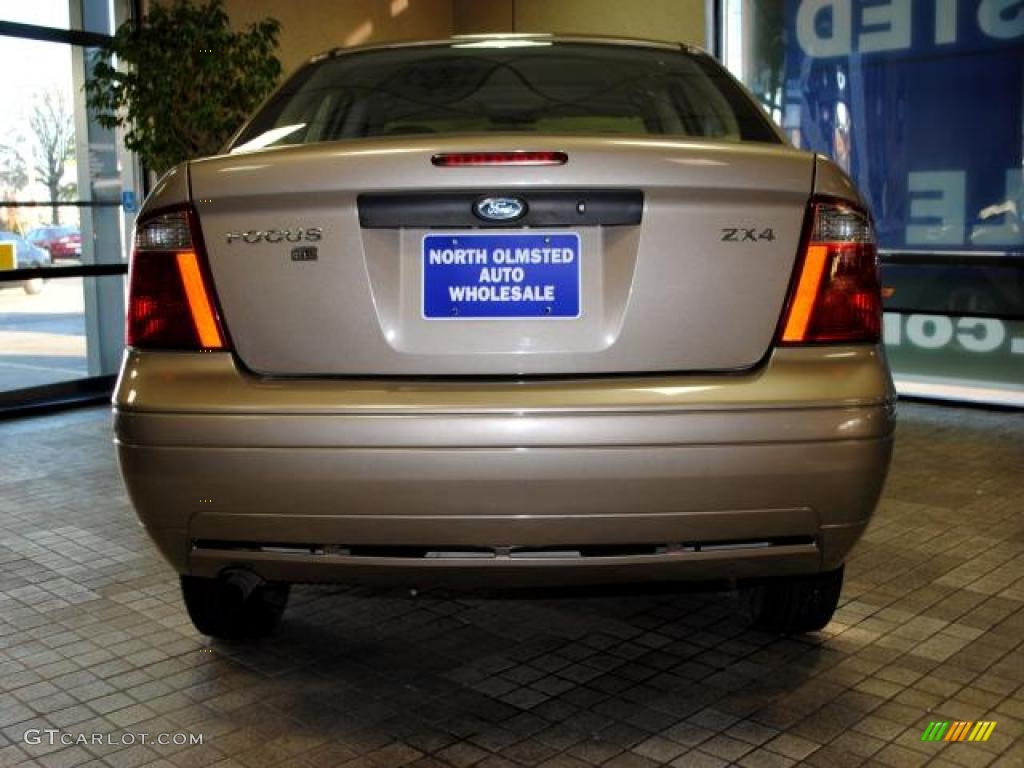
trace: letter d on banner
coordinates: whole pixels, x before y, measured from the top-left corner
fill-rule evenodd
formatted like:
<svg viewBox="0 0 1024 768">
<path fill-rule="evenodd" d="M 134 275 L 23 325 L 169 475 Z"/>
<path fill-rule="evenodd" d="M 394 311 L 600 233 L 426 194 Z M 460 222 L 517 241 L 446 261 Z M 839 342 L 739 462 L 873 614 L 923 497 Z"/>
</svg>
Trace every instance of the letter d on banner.
<svg viewBox="0 0 1024 768">
<path fill-rule="evenodd" d="M 796 29 L 798 43 L 807 56 L 818 58 L 849 55 L 851 51 L 852 25 L 852 10 L 850 0 L 802 0 L 797 14 Z M 830 34 L 822 34 L 826 21 L 830 21 L 831 29 Z"/>
</svg>

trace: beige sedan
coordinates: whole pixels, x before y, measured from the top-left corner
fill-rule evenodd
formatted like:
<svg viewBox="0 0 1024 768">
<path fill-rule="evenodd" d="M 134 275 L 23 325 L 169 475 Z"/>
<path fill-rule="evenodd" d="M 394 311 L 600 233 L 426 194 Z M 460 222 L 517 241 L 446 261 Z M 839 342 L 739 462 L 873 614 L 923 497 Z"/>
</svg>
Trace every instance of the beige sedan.
<svg viewBox="0 0 1024 768">
<path fill-rule="evenodd" d="M 880 295 L 871 218 L 849 178 L 828 159 L 792 148 L 745 91 L 707 54 L 687 47 L 631 41 L 520 35 L 328 52 L 295 73 L 236 136 L 224 154 L 179 166 L 165 176 L 139 213 L 131 271 L 127 351 L 114 403 L 120 469 L 141 520 L 180 578 L 195 626 L 209 635 L 232 637 L 267 633 L 282 615 L 291 582 L 483 585 L 729 579 L 744 590 L 758 625 L 782 632 L 812 631 L 827 624 L 839 600 L 844 560 L 868 523 L 884 482 L 892 448 L 893 392 L 880 341 Z"/>
</svg>

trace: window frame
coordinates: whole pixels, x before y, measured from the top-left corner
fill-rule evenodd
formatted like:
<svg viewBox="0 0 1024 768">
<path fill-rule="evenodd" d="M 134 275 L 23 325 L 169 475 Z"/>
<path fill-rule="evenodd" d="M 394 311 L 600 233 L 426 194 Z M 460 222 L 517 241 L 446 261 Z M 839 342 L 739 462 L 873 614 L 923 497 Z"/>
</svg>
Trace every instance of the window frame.
<svg viewBox="0 0 1024 768">
<path fill-rule="evenodd" d="M 0 391 L 0 421 L 85 405 L 109 402 L 116 380 L 115 373 L 96 376 L 87 376 L 36 386 Z M 93 48 L 110 48 L 114 36 L 80 29 L 65 29 L 0 20 L 0 38 L 15 38 Z M 115 276 L 127 277 L 128 261 L 124 260 L 120 262 L 6 270 L 0 272 L 0 286 L 41 277 L 50 280 L 65 278 L 97 278 Z M 76 200 L 72 201 L 4 201 L 3 208 L 50 207 L 55 204 L 61 207 L 100 208 L 121 207 L 121 203 L 113 201 Z M 136 24 L 142 16 L 140 0 L 131 0 L 128 4 L 129 21 Z M 143 167 L 143 185 L 147 176 Z"/>
</svg>

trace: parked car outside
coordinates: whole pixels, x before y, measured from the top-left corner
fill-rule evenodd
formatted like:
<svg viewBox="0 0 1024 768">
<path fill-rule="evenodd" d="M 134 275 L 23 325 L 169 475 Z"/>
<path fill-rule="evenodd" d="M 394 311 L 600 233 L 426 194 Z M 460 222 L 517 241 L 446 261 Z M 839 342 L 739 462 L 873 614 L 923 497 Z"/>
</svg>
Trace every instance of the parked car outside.
<svg viewBox="0 0 1024 768">
<path fill-rule="evenodd" d="M 16 267 L 20 269 L 50 266 L 52 262 L 50 255 L 46 250 L 34 245 L 19 235 L 13 232 L 0 230 L 0 242 L 14 243 Z M 0 287 L 21 287 L 28 294 L 32 295 L 40 293 L 43 289 L 45 282 L 43 278 L 37 277 L 24 281 L 9 283 L 0 283 Z"/>
<path fill-rule="evenodd" d="M 828 158 L 792 148 L 749 95 L 712 57 L 696 49 L 664 43 L 542 36 L 484 37 L 333 52 L 315 58 L 282 85 L 220 155 L 180 165 L 162 178 L 137 218 L 131 269 L 126 355 L 113 404 L 120 469 L 138 516 L 180 577 L 184 601 L 198 630 L 220 638 L 265 634 L 281 618 L 292 582 L 328 582 L 474 586 L 731 579 L 759 627 L 786 633 L 820 630 L 838 607 L 845 560 L 873 514 L 889 466 L 895 399 L 880 339 L 881 303 L 872 219 L 851 180 Z"/>
<path fill-rule="evenodd" d="M 68 225 L 47 225 L 32 230 L 26 235 L 26 239 L 33 244 L 48 251 L 54 260 L 65 259 L 79 259 L 81 255 L 81 236 L 78 228 Z"/>
</svg>

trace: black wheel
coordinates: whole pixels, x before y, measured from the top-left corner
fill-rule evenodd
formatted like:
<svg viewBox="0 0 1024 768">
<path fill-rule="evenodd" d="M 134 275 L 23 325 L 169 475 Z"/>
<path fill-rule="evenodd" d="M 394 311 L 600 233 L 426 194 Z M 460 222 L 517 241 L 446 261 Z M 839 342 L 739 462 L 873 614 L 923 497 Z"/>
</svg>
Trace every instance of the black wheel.
<svg viewBox="0 0 1024 768">
<path fill-rule="evenodd" d="M 191 621 L 199 632 L 218 639 L 239 640 L 263 637 L 273 631 L 283 614 L 287 604 L 290 588 L 288 584 L 269 584 L 246 572 L 235 572 L 218 578 L 205 578 L 185 575 L 181 576 L 182 595 Z"/>
<path fill-rule="evenodd" d="M 841 590 L 844 570 L 842 566 L 836 570 L 813 574 L 778 578 L 744 587 L 747 610 L 756 628 L 784 634 L 797 634 L 816 631 L 825 627 L 832 618 L 837 606 Z"/>
</svg>

